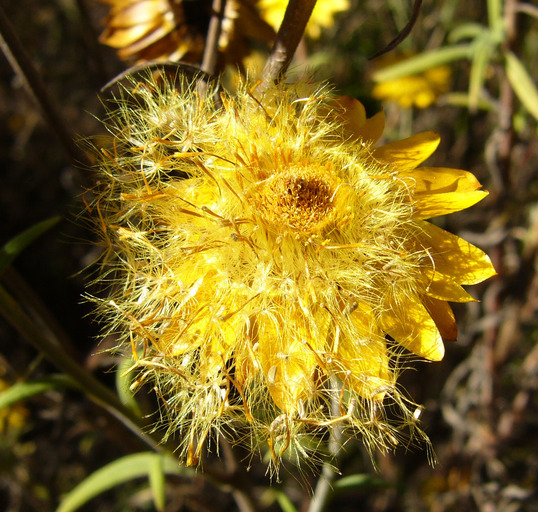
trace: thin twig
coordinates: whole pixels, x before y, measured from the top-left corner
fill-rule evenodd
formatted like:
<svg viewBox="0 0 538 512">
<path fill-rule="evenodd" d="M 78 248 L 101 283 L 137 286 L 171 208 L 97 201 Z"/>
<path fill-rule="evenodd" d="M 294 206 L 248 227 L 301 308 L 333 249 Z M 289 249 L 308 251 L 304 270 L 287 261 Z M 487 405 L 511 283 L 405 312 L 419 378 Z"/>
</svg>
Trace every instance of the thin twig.
<svg viewBox="0 0 538 512">
<path fill-rule="evenodd" d="M 409 35 L 417 21 L 419 16 L 422 4 L 422 0 L 415 0 L 412 10 L 411 16 L 408 22 L 404 28 L 400 32 L 387 46 L 377 52 L 368 59 L 372 60 L 383 55 L 387 53 L 398 46 Z"/>
<path fill-rule="evenodd" d="M 80 151 L 74 143 L 73 139 L 52 99 L 48 94 L 38 73 L 28 57 L 2 8 L 0 6 L 0 47 L 13 69 L 19 76 L 23 83 L 25 88 L 41 111 L 43 117 L 58 138 L 71 164 L 78 165 L 86 160 L 84 153 Z"/>
<path fill-rule="evenodd" d="M 538 19 L 538 6 L 534 6 L 528 3 L 520 2 L 518 2 L 516 8 L 517 12 L 519 12 L 527 14 Z"/>
<path fill-rule="evenodd" d="M 263 92 L 275 82 L 279 80 L 286 71 L 301 40 L 313 9 L 317 0 L 290 0 L 287 7 L 281 26 L 277 34 L 275 42 L 262 73 L 262 83 L 256 91 Z"/>
</svg>

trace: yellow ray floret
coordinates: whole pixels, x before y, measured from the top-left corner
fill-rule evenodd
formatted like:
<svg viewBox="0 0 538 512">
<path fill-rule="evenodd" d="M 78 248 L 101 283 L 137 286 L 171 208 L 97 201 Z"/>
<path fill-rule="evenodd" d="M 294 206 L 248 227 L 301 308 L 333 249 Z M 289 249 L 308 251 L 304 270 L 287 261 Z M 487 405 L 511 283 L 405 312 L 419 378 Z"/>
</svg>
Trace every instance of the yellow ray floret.
<svg viewBox="0 0 538 512">
<path fill-rule="evenodd" d="M 397 375 L 406 354 L 437 361 L 444 355 L 443 340 L 455 340 L 458 331 L 448 301 L 474 301 L 461 285 L 478 283 L 495 274 L 489 259 L 481 250 L 423 219 L 468 207 L 484 197 L 477 180 L 463 169 L 418 167 L 437 147 L 440 137 L 429 132 L 374 148 L 385 126 L 382 114 L 368 119 L 361 104 L 349 98 L 333 98 L 323 86 L 304 95 L 307 84 L 276 86 L 262 94 L 243 86 L 235 96 L 222 93 L 201 98 L 181 75 L 176 85 L 145 82 L 125 91 L 107 126 L 113 137 L 109 148 L 101 150 L 100 182 L 105 184 L 96 205 L 107 250 L 103 265 L 103 284 L 115 283 L 111 298 L 100 305 L 109 332 L 121 332 L 122 347 L 133 348 L 144 378 L 153 380 L 172 434 L 180 435 L 182 452 L 188 464 L 196 464 L 204 441 L 219 433 L 248 439 L 249 446 L 268 446 L 276 462 L 286 453 L 304 453 L 304 445 L 321 442 L 320 432 L 341 422 L 362 435 L 367 446 L 386 448 L 396 443 L 403 425 L 389 422 L 382 405 L 395 403 L 403 412 L 398 416 L 416 432 L 413 413 L 397 386 Z"/>
</svg>

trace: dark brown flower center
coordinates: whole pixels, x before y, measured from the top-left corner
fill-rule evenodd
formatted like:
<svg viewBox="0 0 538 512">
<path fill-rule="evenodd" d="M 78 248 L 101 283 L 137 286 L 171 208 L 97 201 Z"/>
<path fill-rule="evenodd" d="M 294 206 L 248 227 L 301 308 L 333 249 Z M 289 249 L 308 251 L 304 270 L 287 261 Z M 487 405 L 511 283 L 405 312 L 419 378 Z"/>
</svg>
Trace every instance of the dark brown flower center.
<svg viewBox="0 0 538 512">
<path fill-rule="evenodd" d="M 278 229 L 287 228 L 302 234 L 312 234 L 319 231 L 331 220 L 335 207 L 334 197 L 336 188 L 329 178 L 326 173 L 309 169 L 301 169 L 282 172 L 272 176 L 259 184 L 252 195 L 252 199 L 257 213 L 266 221 Z"/>
</svg>

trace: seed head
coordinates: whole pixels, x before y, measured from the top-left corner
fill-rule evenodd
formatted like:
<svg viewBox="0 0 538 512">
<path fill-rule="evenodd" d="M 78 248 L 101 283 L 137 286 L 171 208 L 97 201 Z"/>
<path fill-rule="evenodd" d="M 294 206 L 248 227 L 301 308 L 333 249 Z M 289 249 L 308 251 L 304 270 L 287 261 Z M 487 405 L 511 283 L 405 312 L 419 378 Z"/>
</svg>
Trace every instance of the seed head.
<svg viewBox="0 0 538 512">
<path fill-rule="evenodd" d="M 406 400 L 395 380 L 407 355 L 439 361 L 443 356 L 443 340 L 457 337 L 454 317 L 446 301 L 473 301 L 460 285 L 480 282 L 495 273 L 483 251 L 423 220 L 469 207 L 487 195 L 470 173 L 457 169 L 418 167 L 435 149 L 440 139 L 431 131 L 376 148 L 385 121 L 381 114 L 368 119 L 359 101 L 332 97 L 326 87 L 314 88 L 305 83 L 278 85 L 261 95 L 244 85 L 234 96 L 223 93 L 200 98 L 184 77 L 175 84 L 156 85 L 151 79 L 126 90 L 106 124 L 112 136 L 110 148 L 101 150 L 100 179 L 104 185 L 95 206 L 106 247 L 101 280 L 111 287 L 111 300 L 102 301 L 100 311 L 108 330 L 119 334 L 121 347 L 131 347 L 144 379 L 153 381 L 170 435 L 178 435 L 186 463 L 196 464 L 204 444 L 218 433 L 246 442 L 252 449 L 267 446 L 276 464 L 284 454 L 300 458 L 323 439 L 323 432 L 338 425 L 362 437 L 367 447 L 385 449 L 399 442 L 405 425 L 412 435 L 421 435 L 414 414 L 416 406 Z M 393 422 L 386 410 L 400 409 Z"/>
</svg>

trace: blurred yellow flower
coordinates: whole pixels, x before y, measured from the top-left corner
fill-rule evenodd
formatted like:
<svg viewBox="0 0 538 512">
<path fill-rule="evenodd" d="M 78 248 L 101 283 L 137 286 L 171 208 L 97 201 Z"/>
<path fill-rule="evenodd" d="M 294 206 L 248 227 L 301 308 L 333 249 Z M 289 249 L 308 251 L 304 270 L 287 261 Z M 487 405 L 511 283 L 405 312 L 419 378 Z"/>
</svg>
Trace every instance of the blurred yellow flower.
<svg viewBox="0 0 538 512">
<path fill-rule="evenodd" d="M 199 63 L 203 56 L 205 41 L 210 19 L 212 0 L 100 0 L 110 5 L 110 11 L 104 22 L 105 28 L 100 37 L 100 42 L 117 49 L 118 55 L 121 59 L 139 62 L 165 60 Z M 224 55 L 226 63 L 238 64 L 250 52 L 249 39 L 270 40 L 274 37 L 274 32 L 270 26 L 260 18 L 255 6 L 255 0 L 227 0 L 219 45 L 219 49 Z"/>
<path fill-rule="evenodd" d="M 115 282 L 110 298 L 99 302 L 108 333 L 120 333 L 122 348 L 132 347 L 141 379 L 151 379 L 163 404 L 161 411 L 169 426 L 169 435 L 181 435 L 181 452 L 188 464 L 196 464 L 205 443 L 220 433 L 253 449 L 266 442 L 276 464 L 284 454 L 299 458 L 337 422 L 360 434 L 368 447 L 385 449 L 399 442 L 404 425 L 417 435 L 414 408 L 398 389 L 396 379 L 406 354 L 437 361 L 444 356 L 443 340 L 456 339 L 456 322 L 447 301 L 465 302 L 474 300 L 461 286 L 480 282 L 495 274 L 489 258 L 479 249 L 425 220 L 467 208 L 487 196 L 474 176 L 465 170 L 420 166 L 436 149 L 440 137 L 430 131 L 375 148 L 386 122 L 382 113 L 368 119 L 360 102 L 346 97 L 331 99 L 326 87 L 313 91 L 305 84 L 275 86 L 261 95 L 244 85 L 235 96 L 223 93 L 202 99 L 185 77 L 183 83 L 159 88 L 149 80 L 126 91 L 106 124 L 113 137 L 109 147 L 101 149 L 99 181 L 105 184 L 95 204 L 106 249 L 100 281 L 109 288 Z M 394 423 L 385 413 L 384 405 L 401 408 Z"/>
<path fill-rule="evenodd" d="M 318 0 L 313 11 L 306 30 L 306 34 L 313 39 L 319 38 L 323 29 L 330 27 L 334 24 L 334 17 L 337 13 L 350 9 L 349 0 Z M 277 31 L 283 19 L 286 8 L 288 4 L 288 0 L 258 0 L 258 4 L 262 17 Z"/>
<path fill-rule="evenodd" d="M 26 407 L 21 403 L 17 403 L 7 407 L 0 408 L 0 434 L 7 435 L 12 430 L 18 430 L 23 426 L 29 413 Z M 4 391 L 8 390 L 10 386 L 6 381 L 0 378 L 0 394 Z"/>
<path fill-rule="evenodd" d="M 449 91 L 451 76 L 451 69 L 447 66 L 435 66 L 421 73 L 407 76 L 378 83 L 374 87 L 372 93 L 373 97 L 382 101 L 393 101 L 405 108 L 409 108 L 413 106 L 420 108 L 426 108 L 433 104 L 440 95 Z M 380 69 L 387 67 L 397 62 L 402 62 L 403 58 L 390 58 L 388 59 L 382 59 Z"/>
</svg>

